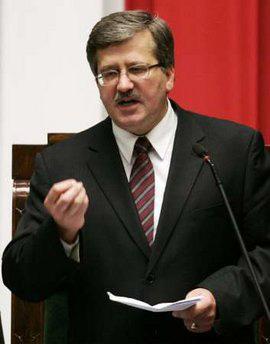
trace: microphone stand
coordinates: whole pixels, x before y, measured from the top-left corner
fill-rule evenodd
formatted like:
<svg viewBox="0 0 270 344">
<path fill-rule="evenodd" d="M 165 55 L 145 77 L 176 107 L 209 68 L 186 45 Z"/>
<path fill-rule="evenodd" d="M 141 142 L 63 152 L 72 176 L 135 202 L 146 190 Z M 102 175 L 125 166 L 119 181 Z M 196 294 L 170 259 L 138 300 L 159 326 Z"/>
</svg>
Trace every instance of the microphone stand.
<svg viewBox="0 0 270 344">
<path fill-rule="evenodd" d="M 270 322 L 270 311 L 260 286 L 253 267 L 240 231 L 233 212 L 232 210 L 226 194 L 225 191 L 214 164 L 209 155 L 205 154 L 204 155 L 203 157 L 202 157 L 204 161 L 208 163 L 210 167 L 217 185 L 219 189 L 225 204 L 234 229 L 238 239 L 240 246 L 245 258 L 254 281 L 266 314 L 266 316 L 269 322 Z M 268 339 L 266 339 L 267 341 L 268 343 Z"/>
<path fill-rule="evenodd" d="M 270 312 L 265 298 L 258 281 L 256 274 L 254 270 L 250 259 L 244 242 L 237 223 L 229 202 L 223 186 L 216 169 L 214 164 L 206 150 L 201 144 L 197 143 L 192 146 L 193 151 L 198 157 L 202 158 L 205 162 L 209 164 L 213 175 L 221 194 L 227 210 L 230 218 L 236 235 L 240 245 L 242 251 L 252 276 L 265 312 L 267 318 L 270 324 Z M 269 338 L 265 338 L 266 343 L 270 343 Z"/>
</svg>

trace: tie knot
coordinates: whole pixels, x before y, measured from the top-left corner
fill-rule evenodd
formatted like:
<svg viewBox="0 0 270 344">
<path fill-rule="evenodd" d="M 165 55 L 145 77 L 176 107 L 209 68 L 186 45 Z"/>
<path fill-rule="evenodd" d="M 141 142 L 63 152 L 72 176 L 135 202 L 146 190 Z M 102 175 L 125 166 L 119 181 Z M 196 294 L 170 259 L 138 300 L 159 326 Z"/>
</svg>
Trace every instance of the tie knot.
<svg viewBox="0 0 270 344">
<path fill-rule="evenodd" d="M 134 148 L 134 152 L 137 156 L 138 155 L 142 153 L 148 153 L 152 146 L 150 142 L 147 138 L 148 137 L 143 136 L 141 137 L 139 137 L 136 142 Z"/>
</svg>

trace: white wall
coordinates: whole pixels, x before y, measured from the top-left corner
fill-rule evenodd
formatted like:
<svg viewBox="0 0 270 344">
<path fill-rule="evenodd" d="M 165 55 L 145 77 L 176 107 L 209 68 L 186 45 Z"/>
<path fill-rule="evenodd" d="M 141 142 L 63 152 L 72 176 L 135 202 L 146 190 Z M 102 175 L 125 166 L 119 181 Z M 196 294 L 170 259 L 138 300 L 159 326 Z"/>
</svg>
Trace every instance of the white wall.
<svg viewBox="0 0 270 344">
<path fill-rule="evenodd" d="M 0 256 L 11 237 L 11 216 L 12 194 L 11 163 L 11 152 L 12 144 L 35 143 L 45 143 L 47 132 L 76 132 L 84 129 L 94 124 L 104 117 L 95 84 L 86 60 L 85 49 L 86 41 L 92 26 L 105 14 L 123 9 L 124 0 L 19 0 L 0 0 L 0 167 Z M 10 343 L 10 293 L 0 281 L 0 306 L 6 343 Z"/>
</svg>

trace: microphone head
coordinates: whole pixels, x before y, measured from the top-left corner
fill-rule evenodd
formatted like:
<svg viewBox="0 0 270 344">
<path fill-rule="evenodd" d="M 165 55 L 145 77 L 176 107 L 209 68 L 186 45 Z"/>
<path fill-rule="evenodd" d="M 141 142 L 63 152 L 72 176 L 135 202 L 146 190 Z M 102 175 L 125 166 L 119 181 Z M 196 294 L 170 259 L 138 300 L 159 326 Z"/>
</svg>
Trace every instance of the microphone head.
<svg viewBox="0 0 270 344">
<path fill-rule="evenodd" d="M 197 143 L 192 146 L 192 148 L 194 153 L 201 158 L 203 158 L 209 155 L 208 154 L 208 153 L 205 147 L 202 145 L 198 143 Z"/>
</svg>

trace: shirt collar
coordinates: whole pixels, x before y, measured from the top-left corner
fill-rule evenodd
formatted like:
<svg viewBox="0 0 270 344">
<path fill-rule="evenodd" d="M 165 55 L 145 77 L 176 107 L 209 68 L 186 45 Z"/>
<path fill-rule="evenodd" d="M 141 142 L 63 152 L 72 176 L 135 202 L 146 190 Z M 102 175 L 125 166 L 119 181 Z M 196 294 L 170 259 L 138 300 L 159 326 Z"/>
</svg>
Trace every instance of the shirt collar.
<svg viewBox="0 0 270 344">
<path fill-rule="evenodd" d="M 148 133 L 145 135 L 151 143 L 156 153 L 158 154 L 159 158 L 163 160 L 170 143 L 174 136 L 177 124 L 177 117 L 173 110 L 169 101 L 168 102 L 168 108 L 166 113 L 162 120 Z M 116 125 L 114 121 L 112 121 L 112 129 L 119 149 L 122 155 L 127 162 L 131 165 L 133 154 L 134 146 L 138 136 L 131 133 L 123 129 Z"/>
</svg>

